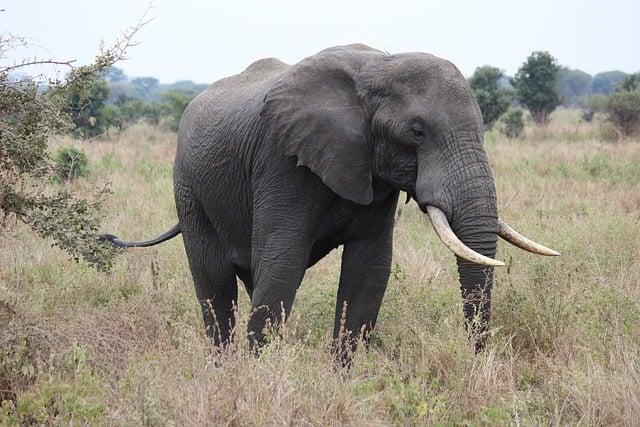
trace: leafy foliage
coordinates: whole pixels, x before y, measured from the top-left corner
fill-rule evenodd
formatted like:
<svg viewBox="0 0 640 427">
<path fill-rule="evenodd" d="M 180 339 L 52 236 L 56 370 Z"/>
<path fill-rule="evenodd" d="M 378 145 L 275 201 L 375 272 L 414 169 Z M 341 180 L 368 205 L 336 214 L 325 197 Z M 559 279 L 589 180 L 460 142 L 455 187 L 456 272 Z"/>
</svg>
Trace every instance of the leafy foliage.
<svg viewBox="0 0 640 427">
<path fill-rule="evenodd" d="M 628 75 L 618 82 L 615 92 L 607 96 L 601 95 L 594 96 L 587 100 L 583 106 L 582 116 L 586 121 L 590 121 L 597 112 L 603 113 L 607 123 L 611 126 L 607 129 L 603 129 L 613 140 L 620 136 L 630 136 L 640 131 L 640 73 L 636 73 Z"/>
<path fill-rule="evenodd" d="M 621 81 L 619 86 L 619 90 L 624 91 L 631 92 L 640 87 L 640 72 L 628 75 Z"/>
<path fill-rule="evenodd" d="M 596 113 L 602 111 L 602 107 L 607 96 L 600 94 L 596 94 L 589 97 L 582 102 L 581 109 L 581 117 L 584 121 L 588 122 L 592 121 Z"/>
<path fill-rule="evenodd" d="M 102 217 L 100 210 L 104 201 L 104 197 L 109 191 L 105 188 L 90 200 L 82 199 L 72 194 L 65 188 L 55 190 L 52 195 L 40 194 L 30 195 L 16 192 L 13 188 L 7 188 L 3 194 L 2 209 L 6 212 L 12 212 L 23 222 L 28 225 L 43 238 L 52 238 L 54 246 L 58 246 L 69 253 L 75 261 L 84 260 L 99 270 L 107 272 L 111 269 L 117 250 L 110 244 L 104 242 L 95 237 L 99 230 Z"/>
<path fill-rule="evenodd" d="M 95 119 L 91 129 L 108 134 L 111 127 L 121 131 L 133 124 L 142 121 L 155 125 L 163 124 L 172 131 L 177 130 L 182 113 L 188 103 L 207 85 L 201 84 L 196 84 L 189 80 L 180 81 L 170 84 L 160 84 L 156 78 L 150 77 L 139 77 L 131 79 L 121 70 L 111 66 L 105 73 L 106 80 L 99 81 L 98 86 L 107 85 L 109 94 L 106 100 L 102 97 L 98 98 L 87 99 L 87 104 L 91 104 L 90 110 L 95 111 Z"/>
<path fill-rule="evenodd" d="M 178 128 L 182 113 L 188 104 L 193 98 L 194 94 L 186 93 L 175 91 L 171 91 L 163 94 L 162 101 L 145 102 L 141 99 L 133 98 L 123 94 L 119 95 L 118 99 L 112 104 L 106 104 L 101 108 L 98 120 L 107 134 L 110 127 L 114 127 L 119 130 L 123 130 L 136 123 L 143 121 L 153 125 L 165 124 L 169 130 L 176 131 Z"/>
<path fill-rule="evenodd" d="M 520 137 L 524 129 L 524 124 L 523 111 L 520 109 L 511 109 L 503 115 L 500 120 L 502 125 L 501 132 L 510 138 L 516 138 Z"/>
<path fill-rule="evenodd" d="M 511 102 L 512 96 L 511 91 L 500 87 L 500 80 L 504 77 L 504 73 L 500 69 L 490 66 L 483 66 L 476 69 L 473 75 L 469 80 L 469 84 L 480 107 L 483 117 L 485 127 L 489 128 L 497 121 L 500 116 L 506 112 Z"/>
<path fill-rule="evenodd" d="M 194 95 L 205 89 L 209 85 L 195 83 L 190 80 L 184 80 L 166 84 L 160 83 L 150 85 L 144 83 L 151 79 L 156 80 L 151 77 L 145 77 L 131 78 L 123 73 L 123 77 L 116 80 L 111 80 L 108 74 L 105 76 L 109 84 L 110 96 L 106 103 L 116 103 L 121 96 L 139 100 L 145 103 L 158 102 L 162 102 L 164 95 L 169 92 L 179 92 L 187 94 Z"/>
<path fill-rule="evenodd" d="M 41 236 L 53 239 L 53 244 L 69 252 L 75 260 L 83 259 L 100 270 L 107 271 L 111 267 L 116 251 L 112 246 L 93 237 L 99 226 L 101 218 L 99 211 L 107 189 L 100 190 L 90 200 L 71 193 L 65 186 L 55 182 L 55 177 L 60 173 L 70 178 L 82 174 L 82 168 L 69 167 L 69 158 L 81 159 L 70 151 L 60 153 L 60 168 L 56 168 L 48 152 L 48 142 L 52 136 L 75 129 L 83 135 L 94 135 L 99 129 L 96 119 L 108 94 L 108 88 L 97 79 L 99 75 L 124 56 L 126 49 L 132 45 L 131 38 L 145 24 L 141 21 L 110 48 L 101 52 L 92 64 L 81 67 L 73 67 L 73 61 L 27 60 L 0 68 L 0 219 L 12 216 L 25 223 Z M 61 64 L 71 69 L 65 80 L 52 80 L 44 81 L 38 77 L 25 76 L 17 79 L 10 75 L 15 72 L 37 64 Z M 25 44 L 24 38 L 4 35 L 0 39 L 0 60 L 4 58 L 17 45 Z"/>
<path fill-rule="evenodd" d="M 168 128 L 177 132 L 182 114 L 189 103 L 193 99 L 193 95 L 179 92 L 168 92 L 163 97 L 167 105 L 168 117 Z"/>
<path fill-rule="evenodd" d="M 132 85 L 137 88 L 137 92 L 139 93 L 143 100 L 148 100 L 151 98 L 151 94 L 158 88 L 159 82 L 158 78 L 150 77 L 137 77 L 130 81 Z"/>
<path fill-rule="evenodd" d="M 119 68 L 114 66 L 111 66 L 106 69 L 105 74 L 105 78 L 110 82 L 117 82 L 124 81 L 126 80 L 126 76 L 123 70 Z"/>
<path fill-rule="evenodd" d="M 557 83 L 559 68 L 556 60 L 550 53 L 543 51 L 538 51 L 532 53 L 518 71 L 512 80 L 512 84 L 516 91 L 517 97 L 521 104 L 528 109 L 535 123 L 541 125 L 545 125 L 548 123 L 550 114 L 561 104 L 561 99 L 556 87 Z"/>
<path fill-rule="evenodd" d="M 606 116 L 608 122 L 612 124 L 622 135 L 629 136 L 640 131 L 640 87 L 630 91 L 621 90 L 607 97 L 603 104 L 603 111 Z"/>
<path fill-rule="evenodd" d="M 595 94 L 599 94 L 608 95 L 614 92 L 618 84 L 625 79 L 626 73 L 619 71 L 606 71 L 608 72 L 597 73 L 593 78 L 592 83 L 592 87 L 591 91 Z"/>
<path fill-rule="evenodd" d="M 71 146 L 61 147 L 58 151 L 55 160 L 55 170 L 57 178 L 62 181 L 70 181 L 80 177 L 86 177 L 89 173 L 88 158 L 85 152 Z"/>
<path fill-rule="evenodd" d="M 94 137 L 103 133 L 108 125 L 104 115 L 105 102 L 109 95 L 109 88 L 107 82 L 102 79 L 94 79 L 87 84 L 79 86 L 69 92 L 68 111 L 72 119 L 74 126 L 74 132 L 79 136 L 86 138 Z"/>
<path fill-rule="evenodd" d="M 149 103 L 144 104 L 142 108 L 142 116 L 144 120 L 153 125 L 158 125 L 161 121 L 167 114 L 167 104 L 162 102 L 153 101 Z"/>
<path fill-rule="evenodd" d="M 576 69 L 570 69 L 566 67 L 561 67 L 558 72 L 557 88 L 562 100 L 562 103 L 566 106 L 576 106 L 584 98 L 589 96 L 591 92 L 592 76 L 586 72 Z"/>
</svg>

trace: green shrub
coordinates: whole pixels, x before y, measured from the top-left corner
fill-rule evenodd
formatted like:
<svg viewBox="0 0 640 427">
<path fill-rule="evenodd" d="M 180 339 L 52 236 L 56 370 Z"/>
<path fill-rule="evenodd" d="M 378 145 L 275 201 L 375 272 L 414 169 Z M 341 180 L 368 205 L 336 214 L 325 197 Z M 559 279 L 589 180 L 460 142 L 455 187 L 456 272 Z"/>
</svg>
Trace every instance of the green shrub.
<svg viewBox="0 0 640 427">
<path fill-rule="evenodd" d="M 121 130 L 138 121 L 142 118 L 145 105 L 143 101 L 121 94 L 113 105 L 118 111 L 120 119 L 118 126 Z"/>
<path fill-rule="evenodd" d="M 163 94 L 163 100 L 166 105 L 166 112 L 168 116 L 167 125 L 171 131 L 177 131 L 178 129 L 182 114 L 195 95 L 188 93 L 184 93 L 176 91 L 171 91 Z"/>
<path fill-rule="evenodd" d="M 607 97 L 603 104 L 602 108 L 608 122 L 616 128 L 622 135 L 629 136 L 640 131 L 640 87 L 632 91 L 623 91 L 617 92 Z"/>
<path fill-rule="evenodd" d="M 518 138 L 522 133 L 524 129 L 524 120 L 523 111 L 520 109 L 510 109 L 501 117 L 500 121 L 502 125 L 501 132 L 509 138 Z"/>
<path fill-rule="evenodd" d="M 601 94 L 597 94 L 587 98 L 582 102 L 580 115 L 582 119 L 586 122 L 591 122 L 595 116 L 596 113 L 601 112 L 606 96 Z"/>
<path fill-rule="evenodd" d="M 164 116 L 165 117 L 167 114 L 167 105 L 160 102 L 155 101 L 145 104 L 144 105 L 142 115 L 145 121 L 152 125 L 158 125 Z"/>
<path fill-rule="evenodd" d="M 88 159 L 85 152 L 72 146 L 66 146 L 59 149 L 56 156 L 55 161 L 56 177 L 61 181 L 71 181 L 79 177 L 83 177 L 88 176 L 89 172 Z"/>
<path fill-rule="evenodd" d="M 625 91 L 630 92 L 635 90 L 640 87 L 640 72 L 628 75 L 619 83 L 618 88 L 619 91 Z"/>
</svg>

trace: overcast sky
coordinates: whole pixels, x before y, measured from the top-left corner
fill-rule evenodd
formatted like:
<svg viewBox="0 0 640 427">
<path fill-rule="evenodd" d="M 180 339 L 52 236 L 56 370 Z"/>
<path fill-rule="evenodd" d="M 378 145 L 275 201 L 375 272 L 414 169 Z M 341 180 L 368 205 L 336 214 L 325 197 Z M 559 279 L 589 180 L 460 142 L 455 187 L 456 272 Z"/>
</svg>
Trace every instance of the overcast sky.
<svg viewBox="0 0 640 427">
<path fill-rule="evenodd" d="M 426 51 L 453 61 L 465 75 L 470 75 L 477 66 L 488 64 L 497 66 L 513 74 L 532 50 L 548 50 L 564 65 L 593 73 L 615 69 L 631 72 L 640 71 L 640 0 L 532 0 L 438 1 L 398 0 L 392 1 L 304 0 L 155 0 L 150 15 L 156 18 L 140 32 L 137 38 L 140 44 L 129 51 L 129 60 L 118 64 L 129 76 L 154 76 L 165 82 L 187 79 L 208 83 L 221 77 L 239 72 L 256 59 L 273 56 L 291 64 L 328 46 L 359 42 L 390 52 Z M 90 62 L 103 39 L 108 44 L 122 30 L 136 23 L 147 7 L 149 1 L 127 0 L 0 0 L 0 30 L 27 36 L 41 48 L 28 50 L 27 54 L 60 59 L 77 59 L 80 64 Z"/>
</svg>

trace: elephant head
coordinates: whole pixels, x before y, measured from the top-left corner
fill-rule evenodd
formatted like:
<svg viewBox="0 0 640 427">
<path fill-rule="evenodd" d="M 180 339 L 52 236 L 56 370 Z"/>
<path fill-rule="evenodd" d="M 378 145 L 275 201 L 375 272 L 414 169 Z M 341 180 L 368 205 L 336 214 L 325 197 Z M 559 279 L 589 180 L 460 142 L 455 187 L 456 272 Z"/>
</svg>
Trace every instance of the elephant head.
<svg viewBox="0 0 640 427">
<path fill-rule="evenodd" d="M 338 195 L 353 202 L 366 205 L 375 200 L 377 189 L 395 189 L 405 191 L 428 216 L 441 240 L 456 254 L 466 321 L 475 334 L 485 332 L 488 323 L 494 266 L 504 265 L 495 256 L 498 235 L 524 249 L 543 255 L 559 255 L 554 251 L 531 241 L 515 232 L 498 218 L 495 187 L 489 163 L 483 147 L 483 123 L 480 109 L 464 77 L 452 63 L 424 52 L 390 55 L 359 44 L 325 50 L 300 62 L 284 75 L 266 95 L 262 113 L 267 132 L 287 155 L 297 156 L 298 164 L 307 167 Z M 475 345 L 481 349 L 483 341 L 481 337 Z"/>
</svg>

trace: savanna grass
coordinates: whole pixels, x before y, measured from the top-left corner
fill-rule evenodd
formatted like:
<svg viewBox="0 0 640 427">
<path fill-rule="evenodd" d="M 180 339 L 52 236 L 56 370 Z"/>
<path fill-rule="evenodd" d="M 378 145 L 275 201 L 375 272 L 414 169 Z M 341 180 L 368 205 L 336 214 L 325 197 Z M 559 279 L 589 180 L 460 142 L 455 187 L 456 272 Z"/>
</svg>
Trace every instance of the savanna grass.
<svg viewBox="0 0 640 427">
<path fill-rule="evenodd" d="M 2 423 L 197 425 L 228 424 L 244 425 L 517 424 L 634 424 L 640 417 L 640 207 L 640 141 L 601 142 L 593 125 L 576 122 L 574 112 L 560 112 L 546 129 L 527 128 L 522 139 L 510 140 L 490 131 L 485 140 L 496 180 L 500 214 L 521 231 L 563 252 L 562 258 L 539 258 L 502 243 L 497 256 L 509 265 L 496 271 L 491 335 L 486 353 L 474 356 L 464 331 L 454 257 L 442 246 L 415 204 L 399 205 L 392 275 L 370 348 L 357 351 L 351 371 L 336 370 L 329 353 L 340 257 L 337 250 L 308 272 L 298 294 L 291 317 L 258 359 L 251 355 L 243 335 L 250 303 L 244 294 L 238 303 L 238 338 L 230 349 L 215 355 L 207 344 L 180 238 L 151 249 L 131 251 L 120 257 L 109 276 L 68 260 L 66 255 L 20 226 L 11 227 L 0 242 L 0 394 Z M 88 152 L 91 174 L 68 184 L 88 193 L 105 181 L 111 181 L 114 194 L 108 202 L 109 217 L 104 229 L 132 239 L 148 237 L 175 222 L 171 174 L 176 135 L 141 124 L 108 139 L 83 142 L 60 138 L 58 145 L 73 144 Z"/>
</svg>

